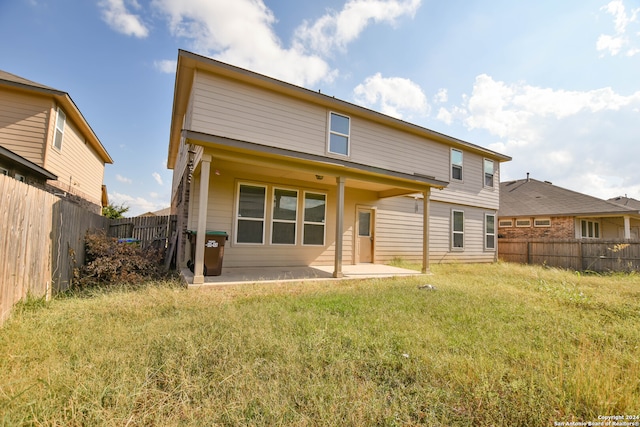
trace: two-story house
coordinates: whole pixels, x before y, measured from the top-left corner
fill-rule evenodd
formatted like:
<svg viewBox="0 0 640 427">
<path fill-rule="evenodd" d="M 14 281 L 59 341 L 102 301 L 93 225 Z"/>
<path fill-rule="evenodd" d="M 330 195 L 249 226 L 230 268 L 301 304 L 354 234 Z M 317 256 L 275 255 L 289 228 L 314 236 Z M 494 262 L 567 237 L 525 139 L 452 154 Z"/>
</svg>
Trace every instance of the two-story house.
<svg viewBox="0 0 640 427">
<path fill-rule="evenodd" d="M 0 71 L 0 173 L 11 176 L 17 179 L 66 197 L 96 212 L 100 212 L 101 208 L 107 201 L 105 188 L 103 182 L 105 164 L 113 161 L 71 98 L 68 93 L 31 81 L 4 71 Z"/>
<path fill-rule="evenodd" d="M 224 251 L 224 267 L 333 265 L 333 277 L 342 277 L 342 264 L 385 263 L 397 257 L 421 262 L 426 273 L 430 262 L 490 262 L 496 259 L 496 216 L 499 205 L 499 185 L 500 163 L 511 158 L 464 141 L 310 90 L 181 50 L 178 59 L 167 166 L 173 170 L 172 209 L 180 221 L 179 229 L 197 231 L 195 253 L 191 255 L 183 233 L 178 244 L 177 266 L 184 267 L 190 257 L 194 260 L 194 283 L 204 283 L 203 260 L 205 232 L 209 230 L 224 231 L 230 236 Z"/>
</svg>

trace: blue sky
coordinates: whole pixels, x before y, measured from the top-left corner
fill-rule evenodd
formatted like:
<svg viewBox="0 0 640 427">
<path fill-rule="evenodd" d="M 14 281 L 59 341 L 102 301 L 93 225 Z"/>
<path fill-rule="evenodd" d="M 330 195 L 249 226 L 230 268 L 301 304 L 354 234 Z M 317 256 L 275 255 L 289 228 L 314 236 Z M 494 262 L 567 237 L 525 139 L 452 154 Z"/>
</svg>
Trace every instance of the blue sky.
<svg viewBox="0 0 640 427">
<path fill-rule="evenodd" d="M 502 180 L 521 179 L 530 171 L 532 177 L 604 199 L 625 194 L 640 200 L 640 3 L 636 0 L 490 1 L 372 0 L 231 0 L 0 0 L 0 69 L 68 92 L 113 158 L 115 164 L 106 166 L 105 177 L 111 203 L 129 205 L 131 216 L 169 206 L 172 171 L 165 169 L 177 50 L 185 49 L 350 101 L 511 156 L 514 160 L 502 165 Z"/>
</svg>

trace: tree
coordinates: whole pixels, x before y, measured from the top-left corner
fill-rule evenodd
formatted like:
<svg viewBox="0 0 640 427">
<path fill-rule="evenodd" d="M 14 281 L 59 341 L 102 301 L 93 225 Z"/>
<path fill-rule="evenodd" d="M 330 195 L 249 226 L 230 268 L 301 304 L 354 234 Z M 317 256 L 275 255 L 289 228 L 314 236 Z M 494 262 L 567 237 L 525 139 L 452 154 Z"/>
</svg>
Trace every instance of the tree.
<svg viewBox="0 0 640 427">
<path fill-rule="evenodd" d="M 125 213 L 129 210 L 129 207 L 124 204 L 116 205 L 110 204 L 102 208 L 102 216 L 112 219 L 116 219 L 123 218 Z"/>
</svg>

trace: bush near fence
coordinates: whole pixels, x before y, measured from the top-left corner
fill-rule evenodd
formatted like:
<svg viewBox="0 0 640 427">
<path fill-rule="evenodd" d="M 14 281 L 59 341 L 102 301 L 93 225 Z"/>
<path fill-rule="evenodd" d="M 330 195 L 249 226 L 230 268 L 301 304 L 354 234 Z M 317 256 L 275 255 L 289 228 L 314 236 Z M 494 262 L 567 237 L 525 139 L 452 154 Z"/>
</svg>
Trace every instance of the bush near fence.
<svg viewBox="0 0 640 427">
<path fill-rule="evenodd" d="M 505 239 L 501 238 L 498 242 L 498 256 L 501 261 L 525 264 L 536 264 L 581 271 L 610 272 L 627 272 L 640 270 L 640 241 L 621 240 L 555 239 Z"/>
<path fill-rule="evenodd" d="M 132 237 L 139 240 L 144 247 L 151 245 L 161 249 L 167 246 L 175 228 L 176 216 L 127 218 L 118 220 L 111 220 L 89 211 L 81 206 L 6 176 L 0 174 L 0 326 L 9 315 L 13 305 L 28 295 L 49 298 L 54 294 L 69 289 L 74 279 L 74 269 L 85 262 L 85 235 L 88 229 L 100 229 L 115 237 Z"/>
</svg>

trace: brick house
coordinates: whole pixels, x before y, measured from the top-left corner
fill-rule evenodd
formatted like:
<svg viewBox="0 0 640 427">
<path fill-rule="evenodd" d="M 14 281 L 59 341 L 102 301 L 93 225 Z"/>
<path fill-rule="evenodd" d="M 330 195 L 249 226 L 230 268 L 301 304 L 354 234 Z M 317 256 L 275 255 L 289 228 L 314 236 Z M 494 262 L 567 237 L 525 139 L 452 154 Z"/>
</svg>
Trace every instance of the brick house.
<svg viewBox="0 0 640 427">
<path fill-rule="evenodd" d="M 526 179 L 504 182 L 500 183 L 500 205 L 498 213 L 498 237 L 509 239 L 618 239 L 635 240 L 640 238 L 640 210 L 636 207 L 627 206 L 555 186 L 550 182 L 531 179 L 528 175 Z"/>
</svg>

